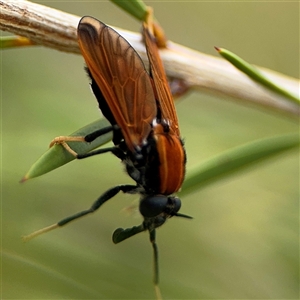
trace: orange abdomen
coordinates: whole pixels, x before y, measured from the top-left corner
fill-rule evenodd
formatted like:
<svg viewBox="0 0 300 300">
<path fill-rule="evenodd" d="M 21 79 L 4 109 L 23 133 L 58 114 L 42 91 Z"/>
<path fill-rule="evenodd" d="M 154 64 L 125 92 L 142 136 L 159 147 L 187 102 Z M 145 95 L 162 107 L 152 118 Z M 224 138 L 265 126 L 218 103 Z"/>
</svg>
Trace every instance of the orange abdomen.
<svg viewBox="0 0 300 300">
<path fill-rule="evenodd" d="M 164 195 L 169 195 L 179 190 L 184 180 L 185 172 L 186 157 L 182 142 L 180 138 L 176 135 L 170 131 L 166 132 L 161 124 L 157 124 L 153 129 L 154 133 L 154 138 L 156 141 L 156 145 L 159 158 L 159 172 L 160 184 L 158 192 Z"/>
</svg>

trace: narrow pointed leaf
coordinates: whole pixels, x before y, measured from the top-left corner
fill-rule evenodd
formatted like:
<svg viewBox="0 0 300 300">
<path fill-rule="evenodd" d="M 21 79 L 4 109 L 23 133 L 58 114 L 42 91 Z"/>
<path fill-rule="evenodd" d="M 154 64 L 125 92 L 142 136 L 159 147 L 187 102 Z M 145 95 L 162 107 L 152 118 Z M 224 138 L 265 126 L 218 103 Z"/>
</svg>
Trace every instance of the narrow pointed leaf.
<svg viewBox="0 0 300 300">
<path fill-rule="evenodd" d="M 192 170 L 188 172 L 187 177 L 183 185 L 181 195 L 185 195 L 217 181 L 224 177 L 242 170 L 247 167 L 253 166 L 254 164 L 270 158 L 277 154 L 282 153 L 291 149 L 299 147 L 299 134 L 288 134 L 290 135 L 285 135 L 258 140 L 229 150 L 208 160 Z"/>
<path fill-rule="evenodd" d="M 66 150 L 63 146 L 58 144 L 53 146 L 36 161 L 29 170 L 21 181 L 22 182 L 35 177 L 40 176 L 57 168 L 75 159 L 75 157 Z M 99 137 L 91 143 L 77 142 L 68 142 L 68 144 L 75 152 L 79 154 L 83 154 L 88 152 L 106 143 L 112 139 L 112 133 L 110 132 Z M 105 119 L 100 119 L 78 130 L 69 136 L 84 136 L 99 129 L 109 126 L 109 122 Z"/>
<path fill-rule="evenodd" d="M 35 44 L 30 40 L 24 37 L 18 36 L 7 36 L 5 37 L 0 37 L 0 49 L 7 49 L 17 47 L 30 46 Z"/>
<path fill-rule="evenodd" d="M 138 20 L 143 22 L 144 20 L 145 22 L 148 15 L 151 10 L 151 8 L 146 5 L 142 0 L 132 0 L 128 1 L 120 0 L 111 0 L 111 3 L 112 2 L 118 6 Z M 153 23 L 153 28 L 154 34 L 156 38 L 156 42 L 159 48 L 166 48 L 167 40 L 163 30 L 158 21 L 157 21 L 154 16 Z"/>
<path fill-rule="evenodd" d="M 144 21 L 145 17 L 147 13 L 147 7 L 143 1 L 137 0 L 123 1 L 125 0 L 112 0 L 110 1 L 117 5 L 140 21 Z"/>
<path fill-rule="evenodd" d="M 247 75 L 253 80 L 257 82 L 272 91 L 280 95 L 285 97 L 298 105 L 300 105 L 300 100 L 298 95 L 298 97 L 292 94 L 288 91 L 274 83 L 258 70 L 257 68 L 245 61 L 241 58 L 233 53 L 225 49 L 216 47 L 215 48 L 219 53 L 222 57 L 229 61 L 232 64 L 238 69 Z"/>
</svg>

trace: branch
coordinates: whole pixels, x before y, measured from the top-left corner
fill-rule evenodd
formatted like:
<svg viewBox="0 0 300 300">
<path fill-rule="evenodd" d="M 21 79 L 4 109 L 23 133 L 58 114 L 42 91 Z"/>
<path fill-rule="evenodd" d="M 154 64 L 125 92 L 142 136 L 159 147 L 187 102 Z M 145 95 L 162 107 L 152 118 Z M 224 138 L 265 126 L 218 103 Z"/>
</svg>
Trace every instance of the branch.
<svg viewBox="0 0 300 300">
<path fill-rule="evenodd" d="M 251 80 L 225 60 L 194 51 L 180 45 L 168 41 L 168 49 L 160 50 L 166 71 L 168 77 L 180 79 L 184 82 L 187 87 L 200 91 L 213 92 L 262 106 L 266 106 L 270 108 L 294 115 L 300 115 L 300 110 L 298 106 L 288 101 L 284 98 L 267 90 Z M 36 44 L 56 49 L 62 51 L 74 53 L 80 53 L 77 42 L 76 30 L 80 18 L 76 16 L 47 7 L 27 1 L 17 0 L 8 0 L 4 1 L 0 0 L 0 29 L 4 31 L 8 31 L 21 36 L 27 37 Z M 299 80 L 265 69 L 259 68 L 265 75 L 275 82 L 295 95 L 299 95 Z M 140 34 L 135 33 L 115 28 L 137 51 L 143 60 L 147 63 L 147 58 Z"/>
</svg>

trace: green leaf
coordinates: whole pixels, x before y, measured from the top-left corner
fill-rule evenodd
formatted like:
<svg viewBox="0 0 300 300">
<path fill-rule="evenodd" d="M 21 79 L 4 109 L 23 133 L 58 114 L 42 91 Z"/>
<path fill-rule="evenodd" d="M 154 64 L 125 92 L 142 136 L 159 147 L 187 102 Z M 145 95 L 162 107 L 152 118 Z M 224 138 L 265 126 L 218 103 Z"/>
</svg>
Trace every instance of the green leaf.
<svg viewBox="0 0 300 300">
<path fill-rule="evenodd" d="M 225 49 L 216 47 L 215 48 L 219 53 L 222 57 L 229 61 L 232 64 L 238 69 L 247 75 L 253 80 L 257 82 L 272 91 L 280 95 L 285 97 L 298 105 L 300 105 L 300 99 L 283 88 L 274 83 L 260 72 L 259 70 L 252 65 L 245 61 L 241 58 L 233 53 Z"/>
<path fill-rule="evenodd" d="M 5 37 L 0 37 L 0 49 L 7 49 L 16 47 L 29 46 L 31 46 L 35 44 L 30 40 L 24 37 L 16 36 L 7 36 Z"/>
<path fill-rule="evenodd" d="M 295 148 L 299 147 L 299 134 L 291 134 L 286 135 L 262 139 L 231 149 L 216 156 L 208 160 L 192 170 L 188 172 L 187 177 L 183 185 L 181 195 L 185 195 L 201 188 L 202 188 L 208 184 L 213 183 L 222 178 L 239 171 L 247 167 L 253 166 L 254 164 L 270 158 L 275 155 L 289 150 Z"/>
<path fill-rule="evenodd" d="M 140 21 L 146 21 L 148 15 L 153 13 L 152 8 L 148 6 L 141 0 L 131 0 L 127 1 L 121 0 L 111 0 L 111 1 L 134 17 L 135 18 Z M 153 15 L 153 31 L 154 35 L 156 38 L 156 43 L 159 48 L 166 48 L 166 37 L 162 28 L 159 23 Z"/>
<path fill-rule="evenodd" d="M 143 1 L 139 0 L 131 0 L 127 1 L 121 0 L 112 0 L 110 1 L 116 4 L 116 5 L 120 7 L 127 12 L 137 19 L 141 21 L 144 21 L 145 18 L 147 13 L 147 7 Z"/>
<path fill-rule="evenodd" d="M 37 160 L 26 174 L 21 181 L 22 182 L 35 177 L 40 176 L 57 168 L 75 159 L 75 157 L 71 154 L 61 145 L 57 144 L 52 147 Z M 108 142 L 112 139 L 112 133 L 110 132 L 99 137 L 91 143 L 77 142 L 68 142 L 68 144 L 75 152 L 79 154 L 83 154 L 88 152 Z M 100 119 L 78 130 L 69 136 L 84 136 L 95 131 L 99 129 L 104 128 L 110 125 L 106 119 Z"/>
</svg>

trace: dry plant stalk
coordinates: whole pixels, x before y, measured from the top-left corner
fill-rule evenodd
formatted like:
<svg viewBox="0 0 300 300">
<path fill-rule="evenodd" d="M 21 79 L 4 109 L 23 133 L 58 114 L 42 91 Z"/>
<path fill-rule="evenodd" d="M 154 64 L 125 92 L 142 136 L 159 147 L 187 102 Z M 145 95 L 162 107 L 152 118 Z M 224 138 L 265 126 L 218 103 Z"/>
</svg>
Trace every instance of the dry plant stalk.
<svg viewBox="0 0 300 300">
<path fill-rule="evenodd" d="M 179 79 L 186 87 L 195 90 L 209 92 L 214 92 L 221 95 L 229 96 L 242 101 L 252 103 L 273 109 L 296 116 L 300 115 L 300 110 L 298 106 L 286 100 L 285 98 L 267 90 L 251 80 L 247 76 L 236 69 L 228 62 L 222 59 L 195 51 L 169 41 L 167 45 L 167 49 L 161 50 L 161 54 L 165 68 L 168 77 Z M 76 30 L 80 17 L 76 16 L 41 5 L 27 1 L 17 0 L 8 0 L 4 1 L 0 0 L 0 29 L 4 31 L 8 31 L 15 34 L 26 37 L 38 45 L 41 45 L 62 51 L 74 53 L 79 53 L 79 49 L 77 41 Z M 299 95 L 299 80 L 283 75 L 267 69 L 259 68 L 265 75 L 275 82 L 295 95 Z M 137 51 L 143 60 L 147 61 L 145 49 L 139 34 L 115 28 Z"/>
</svg>

